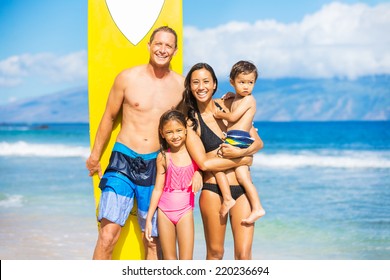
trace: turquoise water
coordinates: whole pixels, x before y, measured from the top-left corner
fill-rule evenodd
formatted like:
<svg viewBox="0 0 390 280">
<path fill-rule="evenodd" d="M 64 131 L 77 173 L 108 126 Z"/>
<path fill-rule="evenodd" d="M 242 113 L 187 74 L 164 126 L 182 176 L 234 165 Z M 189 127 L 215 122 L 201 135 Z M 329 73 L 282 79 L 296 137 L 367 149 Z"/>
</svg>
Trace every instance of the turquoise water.
<svg viewBox="0 0 390 280">
<path fill-rule="evenodd" d="M 267 214 L 257 222 L 253 250 L 253 259 L 305 259 L 390 259 L 390 122 L 293 122 L 289 123 L 257 122 L 256 126 L 265 144 L 264 149 L 255 155 L 251 172 Z M 95 213 L 91 181 L 85 168 L 85 161 L 89 153 L 89 130 L 86 124 L 64 124 L 45 127 L 26 125 L 0 126 L 0 170 L 2 177 L 0 184 L 0 259 L 90 259 L 96 239 Z M 198 208 L 195 208 L 196 232 L 195 259 L 204 259 L 205 249 L 202 226 Z M 233 259 L 232 236 L 228 229 L 225 259 Z"/>
</svg>

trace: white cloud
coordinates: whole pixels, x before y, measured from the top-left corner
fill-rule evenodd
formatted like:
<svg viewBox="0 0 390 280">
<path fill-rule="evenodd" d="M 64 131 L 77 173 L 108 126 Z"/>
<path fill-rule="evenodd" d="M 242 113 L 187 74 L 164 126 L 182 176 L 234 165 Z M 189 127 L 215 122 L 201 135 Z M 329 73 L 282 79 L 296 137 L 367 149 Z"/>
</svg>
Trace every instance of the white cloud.
<svg viewBox="0 0 390 280">
<path fill-rule="evenodd" d="M 13 87 L 22 84 L 24 80 L 31 77 L 40 79 L 50 83 L 82 81 L 87 79 L 87 51 L 81 51 L 61 56 L 57 56 L 51 53 L 25 54 L 17 56 L 13 56 L 1 61 L 0 62 L 0 86 L 7 87 Z"/>
<path fill-rule="evenodd" d="M 206 62 L 212 65 L 220 78 L 227 77 L 231 66 L 237 61 L 243 59 L 253 61 L 259 68 L 261 76 L 269 78 L 288 77 L 318 78 L 337 77 L 347 77 L 353 79 L 360 76 L 376 74 L 390 74 L 390 38 L 389 34 L 390 26 L 390 2 L 371 7 L 365 4 L 348 5 L 339 3 L 332 3 L 313 14 L 307 15 L 299 22 L 287 24 L 281 23 L 271 20 L 261 20 L 252 24 L 241 22 L 230 22 L 212 29 L 200 30 L 194 27 L 185 27 L 184 58 L 186 73 L 193 64 L 200 62 Z"/>
</svg>

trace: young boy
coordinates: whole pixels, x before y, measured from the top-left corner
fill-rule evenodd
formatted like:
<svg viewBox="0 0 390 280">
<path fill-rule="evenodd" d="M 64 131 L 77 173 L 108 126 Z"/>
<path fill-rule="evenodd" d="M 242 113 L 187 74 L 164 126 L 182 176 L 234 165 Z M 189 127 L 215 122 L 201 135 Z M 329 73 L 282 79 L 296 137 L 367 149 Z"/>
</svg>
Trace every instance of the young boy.
<svg viewBox="0 0 390 280">
<path fill-rule="evenodd" d="M 249 136 L 249 131 L 253 124 L 253 121 L 256 110 L 256 101 L 252 94 L 253 89 L 258 76 L 258 72 L 256 67 L 253 63 L 246 61 L 238 61 L 232 68 L 230 74 L 230 82 L 235 90 L 235 96 L 231 106 L 231 113 L 226 113 L 218 110 L 215 114 L 216 118 L 224 119 L 228 121 L 227 133 L 225 142 L 240 148 L 246 148 L 252 144 L 254 140 Z M 253 185 L 248 166 L 240 166 L 235 169 L 236 176 L 238 181 L 245 189 L 248 198 L 252 208 L 251 214 L 247 218 L 242 221 L 243 223 L 252 224 L 258 219 L 266 214 L 260 202 L 260 199 L 255 186 Z M 231 195 L 228 181 L 225 172 L 216 172 L 215 176 L 223 197 L 223 203 L 220 211 L 220 215 L 225 216 L 234 205 L 235 201 Z"/>
</svg>

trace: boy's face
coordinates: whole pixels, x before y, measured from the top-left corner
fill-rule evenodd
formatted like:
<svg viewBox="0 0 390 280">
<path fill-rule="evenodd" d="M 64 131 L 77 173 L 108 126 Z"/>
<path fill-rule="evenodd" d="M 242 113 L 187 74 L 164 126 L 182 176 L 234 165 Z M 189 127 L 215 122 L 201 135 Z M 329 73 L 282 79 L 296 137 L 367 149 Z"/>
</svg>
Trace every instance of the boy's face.
<svg viewBox="0 0 390 280">
<path fill-rule="evenodd" d="M 255 84 L 256 78 L 254 73 L 250 73 L 248 74 L 240 73 L 234 80 L 230 80 L 231 85 L 234 87 L 236 94 L 238 94 L 242 96 L 246 96 L 251 95 Z"/>
</svg>

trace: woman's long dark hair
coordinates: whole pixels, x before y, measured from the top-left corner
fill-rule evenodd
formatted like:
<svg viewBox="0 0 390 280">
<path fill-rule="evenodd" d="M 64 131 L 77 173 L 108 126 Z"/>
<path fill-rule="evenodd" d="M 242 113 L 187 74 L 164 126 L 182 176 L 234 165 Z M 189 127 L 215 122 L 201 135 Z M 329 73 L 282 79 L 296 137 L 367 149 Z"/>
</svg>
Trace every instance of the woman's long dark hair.
<svg viewBox="0 0 390 280">
<path fill-rule="evenodd" d="M 217 78 L 213 69 L 209 64 L 205 63 L 197 63 L 191 68 L 186 77 L 184 85 L 185 85 L 184 96 L 184 101 L 187 108 L 187 116 L 191 123 L 192 128 L 196 131 L 198 127 L 198 122 L 196 118 L 196 113 L 199 112 L 199 111 L 196 100 L 194 96 L 191 91 L 191 77 L 193 72 L 198 70 L 203 69 L 207 70 L 211 75 L 216 85 L 213 94 L 214 95 L 216 91 L 218 86 L 218 82 Z"/>
</svg>

